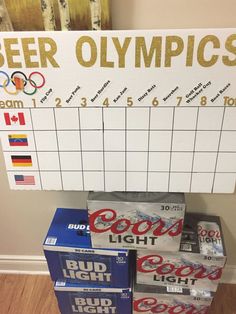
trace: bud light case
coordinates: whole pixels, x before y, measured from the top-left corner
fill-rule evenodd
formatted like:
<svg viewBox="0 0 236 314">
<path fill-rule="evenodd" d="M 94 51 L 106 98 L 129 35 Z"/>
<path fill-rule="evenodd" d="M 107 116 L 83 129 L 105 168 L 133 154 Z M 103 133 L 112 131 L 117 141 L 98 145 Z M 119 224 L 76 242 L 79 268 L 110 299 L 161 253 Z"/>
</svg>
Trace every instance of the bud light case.
<svg viewBox="0 0 236 314">
<path fill-rule="evenodd" d="M 163 287 L 159 286 L 139 285 L 135 285 L 133 295 L 133 314 L 137 314 L 142 313 L 151 314 L 155 313 L 170 314 L 178 313 L 187 314 L 207 314 L 214 296 L 214 293 L 195 290 L 183 289 L 179 287 Z"/>
<path fill-rule="evenodd" d="M 131 288 L 124 289 L 120 288 L 100 288 L 92 286 L 90 287 L 83 287 L 80 283 L 79 285 L 62 282 L 59 281 L 55 283 L 54 288 L 61 314 L 72 314 L 76 313 L 85 314 L 92 313 L 123 314 L 132 314 L 132 309 Z"/>
<path fill-rule="evenodd" d="M 149 284 L 161 286 L 167 286 L 174 285 L 190 289 L 200 289 L 215 292 L 220 281 L 226 261 L 226 254 L 221 227 L 220 218 L 216 216 L 209 216 L 197 214 L 186 214 L 180 249 L 177 253 L 151 250 L 146 252 L 137 250 L 137 284 Z"/>
<path fill-rule="evenodd" d="M 53 219 L 44 243 L 44 250 L 52 280 L 64 279 L 69 282 L 73 282 L 104 287 L 118 287 L 125 288 L 130 286 L 129 263 L 129 254 L 128 250 L 104 249 L 93 249 L 91 245 L 91 241 L 88 222 L 88 212 L 85 210 L 58 208 Z"/>
<path fill-rule="evenodd" d="M 88 198 L 89 219 L 92 243 L 93 247 L 99 248 L 104 247 L 113 248 L 140 249 L 144 250 L 151 249 L 178 251 L 179 249 L 182 230 L 185 211 L 185 201 L 184 194 L 180 193 L 158 193 L 114 192 L 90 192 Z"/>
</svg>

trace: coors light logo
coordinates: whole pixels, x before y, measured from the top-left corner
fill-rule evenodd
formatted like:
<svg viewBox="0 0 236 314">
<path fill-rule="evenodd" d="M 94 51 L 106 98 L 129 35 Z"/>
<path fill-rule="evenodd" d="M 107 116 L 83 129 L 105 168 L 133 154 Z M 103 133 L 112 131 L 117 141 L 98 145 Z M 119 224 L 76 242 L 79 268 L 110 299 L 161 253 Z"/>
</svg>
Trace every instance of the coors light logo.
<svg viewBox="0 0 236 314">
<path fill-rule="evenodd" d="M 96 235 L 93 236 L 104 234 L 108 236 L 108 240 L 111 246 L 115 244 L 122 244 L 118 247 L 125 247 L 129 248 L 135 245 L 137 245 L 132 247 L 147 246 L 155 246 L 160 238 L 166 238 L 173 239 L 180 236 L 183 228 L 183 219 L 165 219 L 158 216 L 155 217 L 141 214 L 137 210 L 134 215 L 129 215 L 124 209 L 124 215 L 118 215 L 115 209 L 107 208 L 103 208 L 90 214 L 90 231 Z"/>
<path fill-rule="evenodd" d="M 172 261 L 164 259 L 161 255 L 156 254 L 154 255 L 146 255 L 138 258 L 137 263 L 138 279 L 140 273 L 144 274 L 153 274 L 153 282 L 157 284 L 160 283 L 173 284 L 177 284 L 185 286 L 194 286 L 198 280 L 207 280 L 215 282 L 221 278 L 222 274 L 222 267 L 207 267 L 202 264 L 194 263 L 181 262 L 181 260 Z M 150 276 L 147 276 L 147 280 L 149 280 Z"/>
<path fill-rule="evenodd" d="M 145 297 L 134 301 L 133 305 L 134 309 L 134 313 L 151 313 L 156 314 L 154 313 L 173 314 L 206 314 L 208 311 L 209 307 L 201 305 L 197 306 L 198 305 L 179 303 L 181 304 L 166 304 L 163 302 L 159 302 L 157 298 L 151 297 Z"/>
<path fill-rule="evenodd" d="M 201 254 L 210 255 L 223 256 L 224 254 L 223 246 L 222 241 L 220 229 L 218 224 L 214 222 L 202 221 L 201 220 L 198 224 L 198 233 L 199 245 Z"/>
</svg>

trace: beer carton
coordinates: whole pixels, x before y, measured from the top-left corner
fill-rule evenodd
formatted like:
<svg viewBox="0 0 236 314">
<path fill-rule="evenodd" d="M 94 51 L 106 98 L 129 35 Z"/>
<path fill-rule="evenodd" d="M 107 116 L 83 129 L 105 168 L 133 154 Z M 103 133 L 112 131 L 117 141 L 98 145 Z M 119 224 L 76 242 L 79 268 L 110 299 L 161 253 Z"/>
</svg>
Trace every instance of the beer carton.
<svg viewBox="0 0 236 314">
<path fill-rule="evenodd" d="M 52 280 L 65 279 L 69 282 L 73 282 L 87 284 L 92 284 L 96 286 L 107 287 L 119 287 L 124 288 L 129 287 L 129 255 L 127 250 L 105 249 L 93 249 L 91 245 L 91 241 L 88 222 L 88 212 L 85 210 L 58 208 L 53 219 L 44 243 L 44 251 L 48 264 Z"/>
<path fill-rule="evenodd" d="M 178 313 L 187 314 L 193 313 L 200 314 L 207 314 L 210 306 L 213 299 L 213 294 L 209 292 L 203 291 L 184 289 L 180 287 L 176 287 L 172 286 L 170 287 L 166 287 L 145 285 L 135 285 L 133 295 L 133 314 L 137 314 L 142 313 L 151 314 L 155 313 L 170 314 Z"/>
<path fill-rule="evenodd" d="M 145 250 L 149 249 L 153 249 L 175 251 L 179 250 L 181 236 L 185 211 L 185 203 L 184 194 L 180 193 L 151 193 L 121 192 L 102 193 L 96 192 L 90 192 L 88 198 L 89 219 L 92 243 L 94 248 L 99 248 L 103 247 L 112 248 L 141 249 Z"/>
<path fill-rule="evenodd" d="M 124 314 L 131 314 L 132 312 L 131 288 L 124 289 L 120 288 L 100 288 L 92 286 L 84 286 L 62 282 L 57 281 L 55 284 L 54 288 L 61 314 L 73 314 L 77 313 L 84 314 L 93 313 Z"/>
<path fill-rule="evenodd" d="M 216 291 L 226 260 L 226 255 L 220 221 L 219 217 L 196 214 L 186 214 L 180 249 L 180 252 L 168 252 L 156 250 L 145 251 L 137 250 L 137 284 L 149 284 L 161 286 L 177 285 L 178 286 L 191 289 L 199 289 L 211 291 Z"/>
</svg>

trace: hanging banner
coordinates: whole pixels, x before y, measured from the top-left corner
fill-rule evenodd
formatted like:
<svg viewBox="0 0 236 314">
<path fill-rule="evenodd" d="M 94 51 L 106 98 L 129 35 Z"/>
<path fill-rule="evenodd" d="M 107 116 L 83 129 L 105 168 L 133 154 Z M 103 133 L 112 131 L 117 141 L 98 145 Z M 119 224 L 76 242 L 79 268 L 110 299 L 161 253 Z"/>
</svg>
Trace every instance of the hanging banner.
<svg viewBox="0 0 236 314">
<path fill-rule="evenodd" d="M 234 192 L 236 175 L 236 70 L 236 29 L 187 29 L 185 30 L 113 31 L 1 33 L 0 45 L 0 132 L 10 186 L 13 189 L 132 191 Z"/>
</svg>

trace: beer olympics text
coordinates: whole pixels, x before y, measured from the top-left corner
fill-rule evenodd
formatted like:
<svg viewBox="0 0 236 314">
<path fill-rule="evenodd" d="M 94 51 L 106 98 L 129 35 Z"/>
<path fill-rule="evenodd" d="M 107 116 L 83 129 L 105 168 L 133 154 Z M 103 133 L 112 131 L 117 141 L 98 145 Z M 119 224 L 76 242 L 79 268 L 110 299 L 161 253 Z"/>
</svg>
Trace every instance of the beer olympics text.
<svg viewBox="0 0 236 314">
<path fill-rule="evenodd" d="M 219 62 L 228 67 L 236 66 L 236 34 L 229 34 L 226 39 L 222 40 L 216 35 L 209 34 L 199 39 L 194 35 L 190 34 L 182 37 L 174 34 L 163 36 L 157 35 L 148 39 L 142 36 L 129 36 L 122 38 L 115 36 L 101 36 L 96 39 L 89 35 L 80 36 L 75 42 L 74 47 L 74 51 L 77 61 L 80 66 L 89 68 L 98 65 L 102 68 L 124 68 L 128 67 L 143 68 L 154 67 L 158 68 L 163 67 L 168 68 L 173 66 L 172 63 L 175 58 L 182 57 L 183 62 L 182 66 L 191 67 L 197 63 L 200 67 L 212 67 Z M 26 37 L 18 38 L 14 37 L 4 38 L 0 40 L 0 67 L 16 68 L 46 68 L 48 67 L 59 68 L 60 64 L 57 58 L 57 53 L 59 49 L 64 49 L 64 46 L 59 46 L 53 38 L 44 36 L 39 38 L 31 37 Z M 131 49 L 134 57 L 132 62 L 128 56 Z"/>
</svg>

